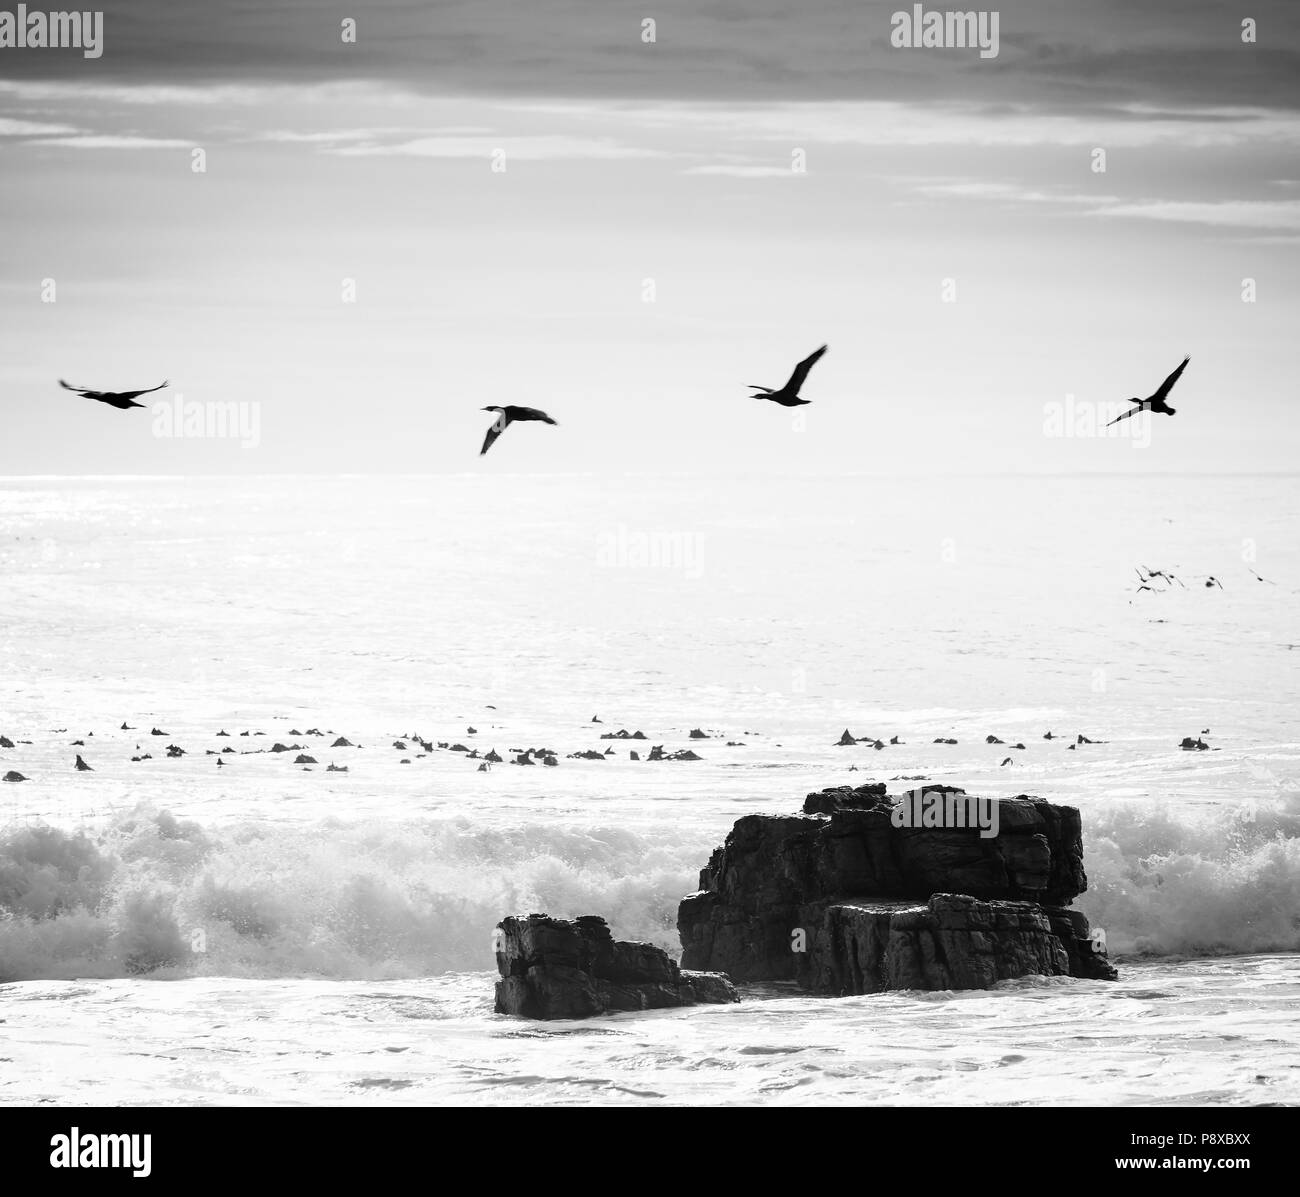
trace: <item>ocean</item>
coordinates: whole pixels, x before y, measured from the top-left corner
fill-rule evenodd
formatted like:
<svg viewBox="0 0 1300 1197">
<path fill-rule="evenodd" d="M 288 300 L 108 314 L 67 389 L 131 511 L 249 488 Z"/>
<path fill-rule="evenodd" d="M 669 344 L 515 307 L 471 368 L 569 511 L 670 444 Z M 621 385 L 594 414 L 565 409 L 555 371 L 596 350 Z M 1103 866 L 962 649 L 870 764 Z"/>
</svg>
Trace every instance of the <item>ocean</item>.
<svg viewBox="0 0 1300 1197">
<path fill-rule="evenodd" d="M 0 1103 L 1229 1104 L 1300 1101 L 1300 669 L 1300 476 L 698 476 L 662 475 L 0 479 L 0 736 L 0 768 L 29 778 L 0 786 Z M 651 940 L 676 952 L 675 906 L 741 814 L 794 811 L 812 789 L 880 779 L 895 792 L 919 775 L 993 797 L 1029 793 L 1082 809 L 1089 890 L 1076 903 L 1105 934 L 1120 982 L 1030 978 L 986 992 L 889 994 L 833 1000 L 747 987 L 742 1004 L 533 1025 L 493 1015 L 492 926 L 507 913 L 603 914 L 617 938 Z M 459 752 L 419 750 L 414 735 L 478 750 L 553 747 L 561 767 L 479 770 Z M 603 760 L 569 759 L 622 727 L 648 737 Z M 631 761 L 652 744 L 696 748 L 701 761 Z M 836 746 L 843 729 L 902 744 Z M 1140 591 L 1137 567 L 1176 575 Z M 301 744 L 316 766 L 265 748 Z"/>
</svg>

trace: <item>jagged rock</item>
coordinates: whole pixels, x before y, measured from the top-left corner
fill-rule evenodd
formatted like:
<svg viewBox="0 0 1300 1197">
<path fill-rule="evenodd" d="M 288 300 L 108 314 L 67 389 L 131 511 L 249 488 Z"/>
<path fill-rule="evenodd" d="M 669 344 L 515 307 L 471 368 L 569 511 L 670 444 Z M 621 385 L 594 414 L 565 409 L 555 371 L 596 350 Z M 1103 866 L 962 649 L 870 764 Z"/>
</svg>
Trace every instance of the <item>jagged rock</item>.
<svg viewBox="0 0 1300 1197">
<path fill-rule="evenodd" d="M 509 916 L 499 923 L 496 962 L 502 979 L 496 983 L 496 1013 L 539 1019 L 581 1018 L 604 1013 L 739 1001 L 731 981 L 720 974 L 683 971 L 663 950 L 650 944 L 614 941 L 604 918 L 586 915 L 570 922 L 534 913 L 524 917 Z"/>
<path fill-rule="evenodd" d="M 316 759 L 304 753 L 300 753 L 295 759 L 294 763 L 298 765 L 310 765 L 318 763 Z"/>
<path fill-rule="evenodd" d="M 811 980 L 790 948 L 795 928 L 814 936 L 830 906 L 927 903 L 932 895 L 955 893 L 985 902 L 994 900 L 1064 906 L 1086 888 L 1079 811 L 1026 795 L 997 802 L 997 836 L 981 835 L 979 826 L 895 827 L 891 817 L 896 807 L 879 786 L 841 787 L 808 795 L 803 814 L 741 817 L 700 874 L 699 890 L 681 901 L 678 918 L 685 968 L 722 970 L 738 981 Z M 954 798 L 954 806 L 970 801 L 959 787 L 927 785 L 911 793 Z"/>
<path fill-rule="evenodd" d="M 805 800 L 803 810 L 809 814 L 830 814 L 834 811 L 845 809 L 868 809 L 874 807 L 885 797 L 886 787 L 884 783 L 870 783 L 858 787 L 840 786 L 809 794 Z"/>
<path fill-rule="evenodd" d="M 690 730 L 689 737 L 691 739 L 704 739 L 711 738 L 702 729 L 697 728 Z"/>
<path fill-rule="evenodd" d="M 15 747 L 14 742 L 6 736 L 0 734 L 0 748 L 7 749 L 11 749 Z"/>
<path fill-rule="evenodd" d="M 959 742 L 954 738 L 936 738 L 932 742 L 936 744 L 954 745 Z"/>
<path fill-rule="evenodd" d="M 5 773 L 3 777 L 4 782 L 16 783 L 28 780 L 24 775 L 17 771 L 12 770 Z"/>
<path fill-rule="evenodd" d="M 353 746 L 351 742 L 344 737 L 340 737 L 331 744 L 332 748 L 350 747 Z"/>
<path fill-rule="evenodd" d="M 846 727 L 837 743 L 837 746 L 852 746 L 856 744 L 856 739 Z"/>
<path fill-rule="evenodd" d="M 1200 751 L 1209 749 L 1209 745 L 1199 738 L 1193 739 L 1190 737 L 1185 737 L 1180 744 L 1180 748 L 1184 750 L 1189 750 Z"/>
<path fill-rule="evenodd" d="M 1091 949 L 1086 920 L 1078 913 L 1031 903 L 996 900 L 982 902 L 966 895 L 935 894 L 925 903 L 851 901 L 808 911 L 811 924 L 802 952 L 793 953 L 799 983 L 808 990 L 835 995 L 871 993 L 896 989 L 947 990 L 989 988 L 998 981 L 1029 975 L 1064 976 L 1070 974 L 1115 980 L 1114 969 Z"/>
</svg>

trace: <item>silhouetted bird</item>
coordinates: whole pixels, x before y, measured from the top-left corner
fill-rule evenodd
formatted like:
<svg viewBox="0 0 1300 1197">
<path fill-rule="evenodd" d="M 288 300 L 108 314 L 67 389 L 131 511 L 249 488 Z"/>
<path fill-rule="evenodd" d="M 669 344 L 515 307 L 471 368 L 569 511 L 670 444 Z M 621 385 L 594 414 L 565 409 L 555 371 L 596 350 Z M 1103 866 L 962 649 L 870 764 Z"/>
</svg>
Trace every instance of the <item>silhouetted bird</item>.
<svg viewBox="0 0 1300 1197">
<path fill-rule="evenodd" d="M 1186 356 L 1183 361 L 1165 380 L 1154 394 L 1146 399 L 1132 397 L 1129 401 L 1137 406 L 1108 422 L 1108 426 L 1135 415 L 1142 411 L 1148 411 L 1172 415 L 1175 414 L 1175 409 L 1167 405 L 1165 401 L 1169 393 L 1190 360 L 1190 356 Z"/>
<path fill-rule="evenodd" d="M 776 390 L 755 384 L 748 384 L 756 392 L 750 397 L 772 401 L 786 407 L 807 404 L 812 402 L 799 397 L 799 391 L 813 365 L 827 352 L 828 346 L 824 345 L 796 366 L 790 378 L 782 388 Z"/>
<path fill-rule="evenodd" d="M 538 421 L 557 426 L 557 422 L 542 410 L 521 406 L 508 405 L 504 406 L 487 406 L 481 410 L 499 413 L 487 432 L 480 455 L 485 454 L 510 424 L 517 422 Z"/>
<path fill-rule="evenodd" d="M 76 392 L 84 397 L 98 401 L 123 410 L 135 407 L 142 408 L 146 406 L 133 401 L 139 396 L 159 390 L 169 386 L 167 379 L 157 387 L 127 392 L 107 392 L 78 387 L 59 379 L 60 384 L 63 388 Z"/>
</svg>

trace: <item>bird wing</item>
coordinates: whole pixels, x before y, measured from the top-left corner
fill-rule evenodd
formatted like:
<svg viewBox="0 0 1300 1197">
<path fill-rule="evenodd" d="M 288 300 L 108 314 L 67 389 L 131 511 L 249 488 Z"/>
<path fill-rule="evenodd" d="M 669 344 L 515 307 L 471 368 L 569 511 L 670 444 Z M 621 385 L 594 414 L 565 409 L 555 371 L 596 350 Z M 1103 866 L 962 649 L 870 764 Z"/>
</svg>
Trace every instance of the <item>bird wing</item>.
<svg viewBox="0 0 1300 1197">
<path fill-rule="evenodd" d="M 528 407 L 517 407 L 513 409 L 516 419 L 535 420 L 552 424 L 558 423 L 542 410 Z"/>
<path fill-rule="evenodd" d="M 169 381 L 164 379 L 164 382 L 157 387 L 122 393 L 122 397 L 129 399 L 133 399 L 141 395 L 154 392 L 163 389 L 169 385 Z"/>
<path fill-rule="evenodd" d="M 793 394 L 798 392 L 812 367 L 825 353 L 828 349 L 828 345 L 824 345 L 802 361 L 796 366 L 784 389 Z"/>
<path fill-rule="evenodd" d="M 1122 413 L 1104 426 L 1108 427 L 1122 420 L 1133 416 L 1144 410 L 1142 407 L 1134 407 Z"/>
<path fill-rule="evenodd" d="M 487 431 L 480 454 L 484 456 L 508 425 L 509 421 L 502 415 L 495 419 Z"/>
<path fill-rule="evenodd" d="M 102 393 L 70 384 L 60 378 L 59 382 L 62 387 L 75 392 L 83 396 L 88 397 L 96 396 Z"/>
<path fill-rule="evenodd" d="M 1190 354 L 1184 358 L 1182 362 L 1164 381 L 1156 393 L 1155 398 L 1160 400 L 1164 400 L 1178 379 L 1190 360 Z"/>
</svg>

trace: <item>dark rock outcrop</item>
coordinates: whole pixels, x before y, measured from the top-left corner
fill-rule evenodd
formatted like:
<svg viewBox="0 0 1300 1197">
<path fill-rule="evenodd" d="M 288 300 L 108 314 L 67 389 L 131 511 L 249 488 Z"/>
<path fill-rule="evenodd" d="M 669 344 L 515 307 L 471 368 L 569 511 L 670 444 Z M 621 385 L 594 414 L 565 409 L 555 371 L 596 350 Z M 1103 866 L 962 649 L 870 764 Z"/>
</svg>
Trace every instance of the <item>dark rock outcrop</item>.
<svg viewBox="0 0 1300 1197">
<path fill-rule="evenodd" d="M 982 833 L 972 819 L 966 826 L 895 826 L 896 803 L 877 785 L 828 789 L 808 796 L 802 814 L 741 817 L 701 874 L 699 891 L 681 900 L 678 918 L 683 968 L 723 970 L 737 981 L 795 980 L 815 993 L 866 992 L 895 987 L 970 987 L 1032 972 L 1106 978 L 1115 976 L 1100 947 L 1095 950 L 1083 915 L 1063 908 L 1086 888 L 1079 811 L 1026 795 L 996 802 L 996 835 Z M 971 801 L 958 787 L 927 785 L 909 794 L 935 795 L 958 811 Z"/>
<path fill-rule="evenodd" d="M 498 926 L 496 961 L 502 978 L 496 985 L 495 1012 L 537 1019 L 583 1018 L 597 1014 L 739 1001 L 735 989 L 727 977 L 716 973 L 683 971 L 663 950 L 650 944 L 614 941 L 604 918 L 586 915 L 570 922 L 532 913 L 525 917 L 507 916 Z"/>
<path fill-rule="evenodd" d="M 1030 975 L 1076 975 L 1114 980 L 1114 969 L 1089 951 L 1086 971 L 1070 919 L 1054 908 L 1045 908 L 1033 903 L 996 900 L 983 902 L 965 895 L 935 894 L 925 904 L 852 901 L 823 907 L 821 921 L 804 952 L 795 953 L 798 980 L 805 989 L 833 995 L 871 993 L 894 989 L 948 990 L 989 988 L 998 981 Z M 1067 924 L 1063 937 L 1057 919 Z"/>
</svg>

